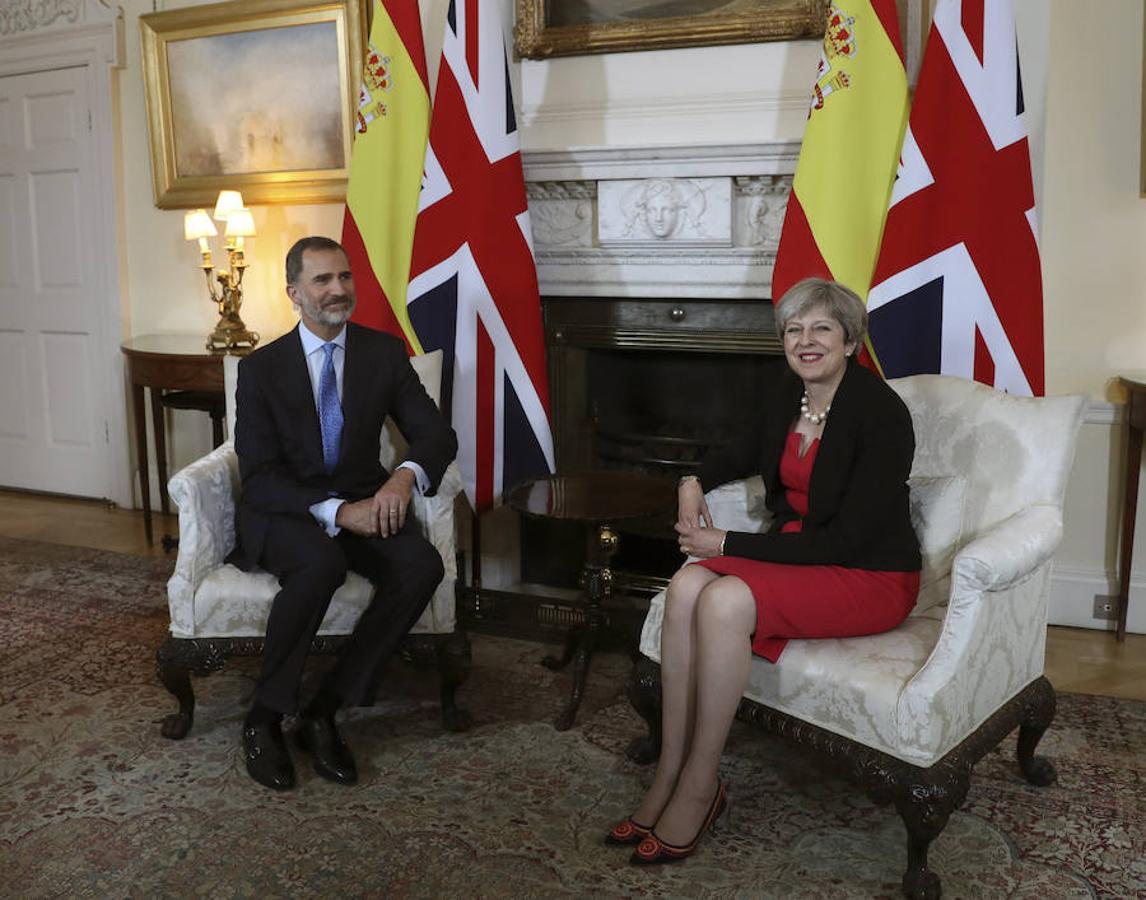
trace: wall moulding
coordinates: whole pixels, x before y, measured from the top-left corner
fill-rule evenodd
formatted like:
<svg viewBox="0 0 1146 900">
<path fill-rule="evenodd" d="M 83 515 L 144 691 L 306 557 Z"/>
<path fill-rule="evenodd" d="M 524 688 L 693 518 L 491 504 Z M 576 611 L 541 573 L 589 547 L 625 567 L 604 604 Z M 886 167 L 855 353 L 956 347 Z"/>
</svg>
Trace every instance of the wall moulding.
<svg viewBox="0 0 1146 900">
<path fill-rule="evenodd" d="M 55 25 L 70 25 L 82 21 L 84 16 L 84 0 L 3 0 L 0 4 L 0 37 L 35 31 Z"/>
<path fill-rule="evenodd" d="M 593 147 L 553 150 L 527 150 L 522 153 L 526 182 L 554 180 L 644 178 L 658 176 L 697 177 L 728 175 L 794 174 L 801 143 L 798 139 L 767 142 L 717 145 L 667 145 L 640 147 Z"/>
<path fill-rule="evenodd" d="M 581 125 L 588 129 L 596 129 L 604 121 L 617 120 L 659 126 L 675 122 L 682 133 L 696 133 L 697 122 L 725 119 L 742 119 L 763 121 L 781 116 L 793 116 L 796 122 L 802 122 L 806 116 L 809 102 L 809 90 L 802 86 L 798 89 L 769 93 L 758 90 L 750 92 L 724 92 L 719 97 L 670 95 L 622 99 L 609 97 L 583 103 L 545 101 L 543 105 L 532 105 L 525 99 L 521 109 L 521 124 L 531 135 L 531 139 L 551 128 L 561 128 L 566 131 Z"/>
<path fill-rule="evenodd" d="M 99 48 L 99 59 L 117 68 L 122 66 L 124 58 L 124 30 L 122 10 L 99 0 L 0 0 L 0 75 L 12 71 L 34 71 L 74 64 L 92 45 Z"/>
</svg>

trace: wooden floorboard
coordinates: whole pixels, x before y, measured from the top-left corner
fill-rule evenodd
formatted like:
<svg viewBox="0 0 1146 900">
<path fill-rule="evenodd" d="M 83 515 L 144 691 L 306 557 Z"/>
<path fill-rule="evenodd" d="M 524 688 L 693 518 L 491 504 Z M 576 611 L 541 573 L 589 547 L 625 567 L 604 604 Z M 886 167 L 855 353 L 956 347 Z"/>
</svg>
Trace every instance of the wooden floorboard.
<svg viewBox="0 0 1146 900">
<path fill-rule="evenodd" d="M 164 556 L 159 539 L 164 533 L 177 534 L 177 517 L 156 514 L 153 518 L 156 539 L 154 547 L 145 541 L 142 512 L 120 509 L 101 501 L 80 500 L 0 490 L 0 535 L 139 555 Z M 1129 634 L 1123 643 L 1117 642 L 1112 631 L 1051 626 L 1048 630 L 1046 675 L 1058 690 L 1135 699 L 1146 699 L 1146 635 Z"/>
</svg>

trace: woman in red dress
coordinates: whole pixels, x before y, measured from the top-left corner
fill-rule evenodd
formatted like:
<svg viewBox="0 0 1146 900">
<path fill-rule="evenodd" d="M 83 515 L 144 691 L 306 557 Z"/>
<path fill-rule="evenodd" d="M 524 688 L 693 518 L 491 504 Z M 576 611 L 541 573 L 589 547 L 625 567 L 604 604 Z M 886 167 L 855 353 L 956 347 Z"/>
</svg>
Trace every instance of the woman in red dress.
<svg viewBox="0 0 1146 900">
<path fill-rule="evenodd" d="M 921 563 L 918 541 L 910 523 L 907 481 L 915 450 L 910 413 L 895 392 L 853 358 L 866 333 L 867 311 L 857 294 L 834 282 L 808 278 L 791 288 L 776 307 L 776 322 L 790 370 L 759 403 L 758 418 L 743 440 L 705 459 L 699 476 L 686 476 L 679 485 L 677 529 L 681 550 L 699 561 L 679 570 L 668 587 L 661 639 L 662 747 L 653 784 L 635 812 L 609 832 L 608 844 L 636 844 L 633 863 L 656 864 L 685 858 L 726 805 L 726 792 L 717 775 L 721 752 L 747 680 L 753 652 L 775 663 L 789 639 L 854 636 L 890 630 L 904 620 L 915 604 Z M 767 533 L 725 532 L 713 526 L 703 491 L 752 474 L 761 474 L 773 520 Z"/>
</svg>

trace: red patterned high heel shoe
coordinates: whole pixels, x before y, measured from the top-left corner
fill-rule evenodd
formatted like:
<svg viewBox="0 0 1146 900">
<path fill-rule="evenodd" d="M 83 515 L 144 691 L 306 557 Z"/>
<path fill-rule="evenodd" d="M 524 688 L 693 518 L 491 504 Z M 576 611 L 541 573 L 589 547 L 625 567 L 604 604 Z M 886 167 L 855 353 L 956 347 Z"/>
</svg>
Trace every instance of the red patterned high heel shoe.
<svg viewBox="0 0 1146 900">
<path fill-rule="evenodd" d="M 638 844 L 648 836 L 652 830 L 651 826 L 643 826 L 629 816 L 611 829 L 604 839 L 604 844 L 612 846 L 627 846 Z"/>
<path fill-rule="evenodd" d="M 630 858 L 631 863 L 638 865 L 652 865 L 676 862 L 684 859 L 694 852 L 700 839 L 722 815 L 727 807 L 727 790 L 722 782 L 718 787 L 708 812 L 696 835 L 687 845 L 677 846 L 664 842 L 652 831 L 640 842 Z"/>
</svg>

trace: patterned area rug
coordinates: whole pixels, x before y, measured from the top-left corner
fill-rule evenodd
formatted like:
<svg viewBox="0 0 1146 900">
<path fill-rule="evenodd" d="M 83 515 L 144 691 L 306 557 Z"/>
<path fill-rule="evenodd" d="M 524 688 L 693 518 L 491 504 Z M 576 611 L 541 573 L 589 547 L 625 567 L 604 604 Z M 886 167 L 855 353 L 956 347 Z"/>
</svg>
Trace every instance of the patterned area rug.
<svg viewBox="0 0 1146 900">
<path fill-rule="evenodd" d="M 353 712 L 345 729 L 362 769 L 362 783 L 350 789 L 329 785 L 300 765 L 300 787 L 285 795 L 272 794 L 248 780 L 238 748 L 239 724 L 253 687 L 254 662 L 236 661 L 196 685 L 199 704 L 194 729 L 179 743 L 160 738 L 157 721 L 175 705 L 155 677 L 152 657 L 166 630 L 165 582 L 170 562 L 0 538 L 0 894 L 13 897 L 338 896 L 439 897 L 622 896 L 828 898 L 897 896 L 906 853 L 904 831 L 893 810 L 877 806 L 821 762 L 792 753 L 784 743 L 735 726 L 724 765 L 733 805 L 723 827 L 686 863 L 653 871 L 630 867 L 625 852 L 601 845 L 604 830 L 634 807 L 652 773 L 625 760 L 622 749 L 641 724 L 623 698 L 629 660 L 612 654 L 596 657 L 577 727 L 559 734 L 549 724 L 566 696 L 570 676 L 539 667 L 542 645 L 474 635 L 474 671 L 461 696 L 477 722 L 469 734 L 446 734 L 439 725 L 435 679 L 395 664 L 376 707 Z M 1058 764 L 1059 782 L 1046 790 L 1029 786 L 1016 774 L 1013 739 L 978 765 L 968 800 L 931 849 L 947 897 L 1073 898 L 1146 896 L 1146 703 L 1061 694 L 1058 717 L 1040 748 Z"/>
</svg>

